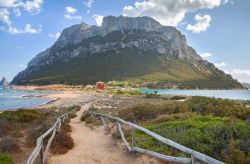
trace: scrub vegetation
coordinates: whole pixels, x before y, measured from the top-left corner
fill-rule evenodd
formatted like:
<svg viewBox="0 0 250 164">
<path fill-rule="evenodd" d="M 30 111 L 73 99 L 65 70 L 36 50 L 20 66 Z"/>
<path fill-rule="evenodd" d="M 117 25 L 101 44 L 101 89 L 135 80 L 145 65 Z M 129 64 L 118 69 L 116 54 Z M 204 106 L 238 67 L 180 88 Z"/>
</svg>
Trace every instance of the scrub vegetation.
<svg viewBox="0 0 250 164">
<path fill-rule="evenodd" d="M 193 97 L 183 102 L 173 101 L 170 103 L 160 105 L 150 104 L 140 104 L 119 111 L 119 117 L 137 123 L 162 136 L 170 139 L 185 146 L 206 154 L 219 160 L 225 161 L 227 163 L 238 163 L 245 164 L 250 163 L 250 109 L 248 106 L 249 102 L 245 101 L 239 101 L 219 99 L 203 97 Z M 177 156 L 186 156 L 177 150 L 163 144 L 142 132 L 137 131 L 136 136 L 137 146 L 162 153 Z M 131 134 L 126 136 L 131 140 Z"/>
<path fill-rule="evenodd" d="M 36 139 L 50 128 L 55 122 L 57 117 L 74 109 L 79 109 L 79 106 L 73 106 L 71 107 L 53 108 L 46 109 L 40 108 L 42 109 L 21 109 L 14 111 L 5 111 L 0 114 L 0 163 L 6 164 L 19 163 L 24 163 L 27 158 L 34 148 L 36 144 Z M 54 152 L 58 154 L 65 152 L 72 148 L 74 145 L 69 133 L 71 131 L 71 127 L 67 124 L 62 125 L 62 129 L 60 133 L 56 134 L 55 140 L 52 145 Z M 62 148 L 62 146 L 57 144 L 59 141 L 64 147 Z M 70 117 L 74 117 L 73 113 Z"/>
</svg>

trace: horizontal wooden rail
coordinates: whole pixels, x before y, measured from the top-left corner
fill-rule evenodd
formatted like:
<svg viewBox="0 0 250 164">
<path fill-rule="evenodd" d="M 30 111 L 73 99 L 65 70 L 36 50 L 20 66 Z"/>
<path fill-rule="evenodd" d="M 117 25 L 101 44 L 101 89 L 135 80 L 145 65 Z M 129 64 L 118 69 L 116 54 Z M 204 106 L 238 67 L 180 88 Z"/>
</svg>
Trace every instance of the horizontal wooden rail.
<svg viewBox="0 0 250 164">
<path fill-rule="evenodd" d="M 69 114 L 76 112 L 77 109 L 75 109 L 71 111 L 58 117 L 56 121 L 53 126 L 49 129 L 43 134 L 38 138 L 37 137 L 36 145 L 35 149 L 33 151 L 30 155 L 26 163 L 27 164 L 33 164 L 39 155 L 40 155 L 40 163 L 43 164 L 45 163 L 50 147 L 53 140 L 55 136 L 56 132 L 56 131 L 60 131 L 61 126 L 64 121 L 68 118 Z M 49 139 L 45 148 L 44 150 L 44 145 L 43 139 L 50 135 L 51 135 Z"/>
<path fill-rule="evenodd" d="M 108 118 L 113 121 L 117 122 L 117 128 L 125 145 L 128 149 L 130 151 L 132 151 L 147 154 L 157 158 L 178 163 L 191 163 L 193 164 L 197 160 L 210 164 L 224 164 L 224 163 L 206 155 L 191 149 L 175 142 L 169 139 L 163 137 L 149 130 L 138 125 L 122 119 L 118 117 L 115 117 L 105 114 L 93 112 L 89 112 L 93 118 L 93 116 L 96 116 L 101 117 L 101 119 L 106 129 L 107 125 L 104 120 L 103 117 Z M 166 144 L 167 145 L 177 149 L 191 156 L 191 158 L 184 158 L 167 156 L 162 154 L 147 150 L 141 148 L 135 147 L 135 129 L 137 129 L 143 132 L 161 142 Z M 124 137 L 124 136 L 120 123 L 127 125 L 132 127 L 132 147 L 130 147 L 130 146 Z"/>
</svg>

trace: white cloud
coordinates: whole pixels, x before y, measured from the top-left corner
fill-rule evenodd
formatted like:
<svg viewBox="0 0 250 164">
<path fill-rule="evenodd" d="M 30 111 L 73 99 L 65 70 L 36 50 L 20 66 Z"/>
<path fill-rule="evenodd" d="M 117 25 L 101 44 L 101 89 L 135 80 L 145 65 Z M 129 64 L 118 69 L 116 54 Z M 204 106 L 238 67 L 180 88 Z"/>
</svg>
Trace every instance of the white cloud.
<svg viewBox="0 0 250 164">
<path fill-rule="evenodd" d="M 65 11 L 64 18 L 66 19 L 73 20 L 78 19 L 82 19 L 82 17 L 74 14 L 78 11 L 74 8 L 69 6 L 67 7 L 65 7 Z"/>
<path fill-rule="evenodd" d="M 227 64 L 225 62 L 221 62 L 219 63 L 215 63 L 214 65 L 219 68 L 221 67 L 225 67 Z"/>
<path fill-rule="evenodd" d="M 185 14 L 189 12 L 195 11 L 201 9 L 212 9 L 221 5 L 221 4 L 228 3 L 228 0 L 145 0 L 143 1 L 136 1 L 134 5 L 132 6 L 125 6 L 123 9 L 123 15 L 126 16 L 136 17 L 139 16 L 149 16 L 160 22 L 161 24 L 165 25 L 176 26 L 185 18 Z"/>
<path fill-rule="evenodd" d="M 250 76 L 250 69 L 234 69 L 231 71 L 224 71 L 229 74 L 241 75 L 245 75 Z"/>
<path fill-rule="evenodd" d="M 90 12 L 90 10 L 87 10 L 86 13 L 89 14 Z"/>
<path fill-rule="evenodd" d="M 12 34 L 26 33 L 30 33 L 32 34 L 36 33 L 40 33 L 42 29 L 40 25 L 39 28 L 36 29 L 31 26 L 30 24 L 26 24 L 24 29 L 22 30 L 20 30 L 13 26 L 11 19 L 11 15 L 13 15 L 17 17 L 21 16 L 22 14 L 21 10 L 25 10 L 32 14 L 38 14 L 41 10 L 43 4 L 43 0 L 25 0 L 27 1 L 19 0 L 0 0 L 0 22 L 1 22 L 5 25 L 1 27 L 1 30 L 5 30 Z"/>
<path fill-rule="evenodd" d="M 4 8 L 5 9 L 0 9 L 0 21 L 1 21 L 8 26 L 12 25 L 11 24 L 10 18 L 10 14 L 8 10 Z"/>
<path fill-rule="evenodd" d="M 102 24 L 102 23 L 104 16 L 100 15 L 93 15 L 94 20 L 95 19 L 97 26 L 101 26 Z"/>
<path fill-rule="evenodd" d="M 230 71 L 224 71 L 228 74 L 231 74 L 233 77 L 237 79 L 241 82 L 245 82 L 250 83 L 250 69 L 234 69 Z"/>
<path fill-rule="evenodd" d="M 84 3 L 86 6 L 86 7 L 91 8 L 93 3 L 94 3 L 94 0 L 85 0 Z"/>
<path fill-rule="evenodd" d="M 68 14 L 75 14 L 77 11 L 78 10 L 70 6 L 67 7 L 65 7 L 65 12 Z"/>
<path fill-rule="evenodd" d="M 54 33 L 56 34 L 49 34 L 49 38 L 50 37 L 57 39 L 60 37 L 60 33 L 58 32 Z"/>
<path fill-rule="evenodd" d="M 208 15 L 206 15 L 202 16 L 198 14 L 197 16 L 196 14 L 194 18 L 196 22 L 195 25 L 188 24 L 186 28 L 188 31 L 192 31 L 194 33 L 198 33 L 206 31 L 210 25 L 211 19 L 212 18 Z"/>
<path fill-rule="evenodd" d="M 18 10 L 23 9 L 31 13 L 35 14 L 40 12 L 43 4 L 43 0 L 29 0 L 25 1 L 19 0 L 1 0 L 0 3 L 0 7 L 6 8 L 10 9 L 9 8 L 18 9 L 20 9 Z"/>
<path fill-rule="evenodd" d="M 204 53 L 199 53 L 200 56 L 204 59 L 206 59 L 212 56 L 212 54 L 208 52 Z"/>
<path fill-rule="evenodd" d="M 38 28 L 33 28 L 30 24 L 26 24 L 24 29 L 22 30 L 18 29 L 14 27 L 9 27 L 9 32 L 14 35 L 15 34 L 22 34 L 26 33 L 35 34 L 40 33 L 42 31 L 42 27 L 40 24 Z"/>
<path fill-rule="evenodd" d="M 72 20 L 77 19 L 82 19 L 82 17 L 80 16 L 76 16 L 68 14 L 65 14 L 64 17 L 66 19 Z"/>
</svg>

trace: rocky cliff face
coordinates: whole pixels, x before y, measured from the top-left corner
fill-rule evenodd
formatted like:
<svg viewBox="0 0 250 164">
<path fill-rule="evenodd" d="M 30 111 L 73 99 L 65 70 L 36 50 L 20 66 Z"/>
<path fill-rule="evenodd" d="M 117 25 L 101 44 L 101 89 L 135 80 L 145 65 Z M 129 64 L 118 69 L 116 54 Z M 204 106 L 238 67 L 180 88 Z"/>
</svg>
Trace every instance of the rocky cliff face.
<svg viewBox="0 0 250 164">
<path fill-rule="evenodd" d="M 152 18 L 146 17 L 141 17 L 133 18 L 120 16 L 118 17 L 109 16 L 104 18 L 103 21 L 102 26 L 91 26 L 84 23 L 78 24 L 65 29 L 62 33 L 60 37 L 53 46 L 42 52 L 30 61 L 26 70 L 18 74 L 14 79 L 12 83 L 20 84 L 27 83 L 39 83 L 39 81 L 33 79 L 35 78 L 44 79 L 46 75 L 51 75 L 51 70 L 58 71 L 60 65 L 72 63 L 76 59 L 82 60 L 82 63 L 78 63 L 78 65 L 73 64 L 69 71 L 81 66 L 81 69 L 88 69 L 91 64 L 90 62 L 86 63 L 82 68 L 82 64 L 90 60 L 95 63 L 92 59 L 96 58 L 100 58 L 106 55 L 109 60 L 113 61 L 112 64 L 116 65 L 117 60 L 129 54 L 134 54 L 134 59 L 137 60 L 138 56 L 147 54 L 149 56 L 144 56 L 146 58 L 154 57 L 153 60 L 157 60 L 157 63 L 161 65 L 171 60 L 179 60 L 185 63 L 201 75 L 199 80 L 203 78 L 202 76 L 210 76 L 207 74 L 213 74 L 215 70 L 215 73 L 227 78 L 232 81 L 233 79 L 219 70 L 212 64 L 204 60 L 196 53 L 194 49 L 187 45 L 185 36 L 174 27 L 163 26 Z M 125 68 L 121 69 L 117 66 L 114 71 L 119 70 L 119 73 L 128 78 L 133 74 L 133 78 L 136 76 L 143 76 L 149 73 L 153 73 L 151 69 L 145 68 L 145 74 L 128 73 L 128 72 Z M 121 78 L 116 79 L 117 76 L 113 76 L 113 71 L 104 80 L 121 80 Z M 99 74 L 94 68 L 88 73 L 84 73 L 90 76 L 89 73 L 94 74 Z M 83 79 L 77 78 L 76 83 L 85 83 Z M 65 82 L 66 80 L 55 79 L 57 83 Z M 164 71 L 158 68 L 153 71 Z M 52 79 L 46 82 L 54 83 Z M 238 88 L 242 86 L 235 83 Z M 178 77 L 173 77 L 178 81 Z M 97 79 L 93 79 L 92 83 Z M 126 58 L 122 60 L 128 60 Z M 75 69 L 74 72 L 78 72 Z M 81 72 L 83 70 L 77 70 Z"/>
<path fill-rule="evenodd" d="M 0 85 L 8 85 L 9 83 L 5 77 L 4 76 L 0 82 Z"/>
<path fill-rule="evenodd" d="M 103 18 L 103 23 L 101 27 L 95 26 L 91 26 L 84 23 L 78 24 L 65 29 L 62 33 L 60 37 L 52 47 L 37 55 L 28 65 L 28 69 L 32 67 L 41 67 L 52 64 L 58 61 L 66 61 L 77 56 L 84 55 L 90 55 L 96 53 L 104 52 L 110 50 L 118 50 L 121 48 L 137 48 L 145 50 L 155 50 L 162 54 L 167 53 L 171 56 L 175 55 L 177 58 L 193 57 L 198 60 L 202 60 L 200 56 L 196 54 L 194 50 L 186 44 L 185 36 L 181 34 L 178 30 L 173 27 L 168 27 L 160 25 L 159 23 L 151 18 L 147 17 L 129 18 L 131 17 L 116 17 L 111 16 Z M 70 46 L 75 46 L 79 44 L 85 40 L 98 36 L 106 36 L 115 31 L 120 31 L 124 36 L 121 40 L 115 41 L 109 41 L 102 43 L 96 43 L 90 42 L 89 45 L 85 46 L 84 47 L 80 45 L 74 50 L 69 52 L 65 52 L 65 47 Z M 146 39 L 142 37 L 126 42 L 124 41 L 128 35 L 133 35 L 138 31 L 151 32 L 152 36 L 151 36 Z M 40 68 L 31 68 L 36 70 Z"/>
</svg>

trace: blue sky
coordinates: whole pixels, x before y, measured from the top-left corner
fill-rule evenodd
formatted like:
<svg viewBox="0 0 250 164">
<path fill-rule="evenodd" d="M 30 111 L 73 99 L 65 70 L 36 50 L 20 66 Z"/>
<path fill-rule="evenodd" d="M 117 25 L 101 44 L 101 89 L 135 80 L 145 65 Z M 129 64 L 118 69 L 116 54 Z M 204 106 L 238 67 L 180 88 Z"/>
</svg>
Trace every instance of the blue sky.
<svg viewBox="0 0 250 164">
<path fill-rule="evenodd" d="M 148 16 L 152 17 L 164 25 L 169 25 L 174 26 L 182 32 L 186 36 L 188 43 L 200 54 L 206 59 L 242 82 L 250 82 L 250 52 L 248 49 L 250 46 L 250 0 L 137 0 L 62 0 L 58 1 L 54 0 L 0 0 L 0 77 L 4 76 L 11 80 L 17 73 L 25 68 L 27 64 L 35 55 L 49 47 L 55 42 L 63 29 L 77 23 L 83 21 L 91 25 L 100 24 L 103 16 L 112 15 L 117 16 L 121 15 L 130 16 Z"/>
</svg>

